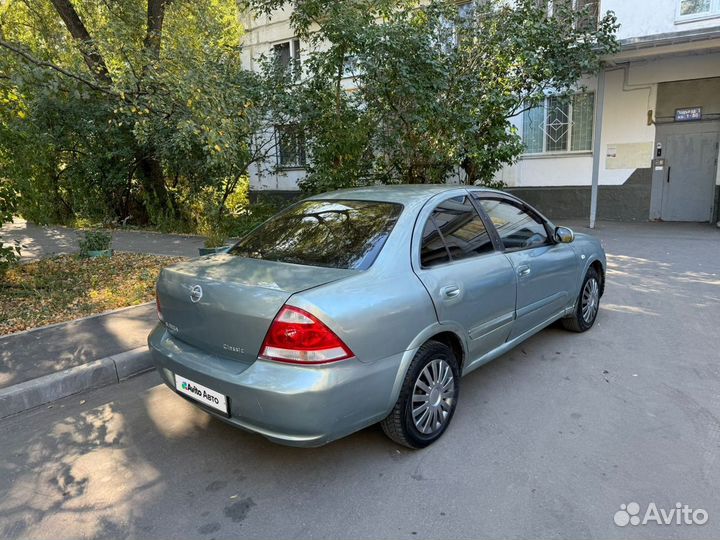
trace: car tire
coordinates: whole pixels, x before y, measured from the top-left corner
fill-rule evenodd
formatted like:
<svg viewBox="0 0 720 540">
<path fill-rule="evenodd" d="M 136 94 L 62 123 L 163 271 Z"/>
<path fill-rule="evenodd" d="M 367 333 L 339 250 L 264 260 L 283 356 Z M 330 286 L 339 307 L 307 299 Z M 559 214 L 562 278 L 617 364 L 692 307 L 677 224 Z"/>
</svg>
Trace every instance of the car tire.
<svg viewBox="0 0 720 540">
<path fill-rule="evenodd" d="M 441 342 L 429 341 L 419 348 L 408 369 L 397 401 L 391 413 L 381 424 L 383 431 L 390 439 L 399 444 L 414 449 L 425 448 L 440 438 L 447 429 L 454 414 L 459 394 L 460 369 L 458 361 L 451 348 Z"/>
<path fill-rule="evenodd" d="M 576 302 L 576 306 L 575 310 L 571 316 L 566 318 L 560 319 L 564 328 L 571 331 L 580 333 L 589 330 L 594 324 L 599 310 L 600 294 L 602 289 L 600 276 L 594 267 L 590 267 L 587 272 L 584 279 Z"/>
</svg>

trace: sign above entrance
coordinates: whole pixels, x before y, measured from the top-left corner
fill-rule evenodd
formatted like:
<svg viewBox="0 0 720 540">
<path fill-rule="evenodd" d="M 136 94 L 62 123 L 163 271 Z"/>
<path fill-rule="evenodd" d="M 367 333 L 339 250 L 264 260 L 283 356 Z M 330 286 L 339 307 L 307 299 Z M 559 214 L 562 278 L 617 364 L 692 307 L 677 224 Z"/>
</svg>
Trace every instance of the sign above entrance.
<svg viewBox="0 0 720 540">
<path fill-rule="evenodd" d="M 675 121 L 680 122 L 695 121 L 702 120 L 702 107 L 693 107 L 689 108 L 675 109 Z"/>
</svg>

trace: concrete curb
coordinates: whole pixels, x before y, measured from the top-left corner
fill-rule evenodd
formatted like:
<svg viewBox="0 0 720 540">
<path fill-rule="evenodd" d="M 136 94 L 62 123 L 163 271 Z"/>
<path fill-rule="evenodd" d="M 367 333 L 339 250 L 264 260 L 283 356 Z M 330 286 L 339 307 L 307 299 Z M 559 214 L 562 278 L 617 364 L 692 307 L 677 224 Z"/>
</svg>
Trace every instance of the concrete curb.
<svg viewBox="0 0 720 540">
<path fill-rule="evenodd" d="M 112 360 L 115 366 L 118 383 L 138 374 L 152 369 L 153 366 L 151 358 L 151 354 L 147 346 L 144 346 L 139 348 L 115 355 L 107 358 Z"/>
<path fill-rule="evenodd" d="M 47 375 L 0 390 L 0 418 L 4 418 L 60 399 L 87 390 L 115 384 L 133 376 L 152 369 L 151 355 L 147 347 L 141 347 L 136 349 L 94 361 L 59 372 Z"/>
</svg>

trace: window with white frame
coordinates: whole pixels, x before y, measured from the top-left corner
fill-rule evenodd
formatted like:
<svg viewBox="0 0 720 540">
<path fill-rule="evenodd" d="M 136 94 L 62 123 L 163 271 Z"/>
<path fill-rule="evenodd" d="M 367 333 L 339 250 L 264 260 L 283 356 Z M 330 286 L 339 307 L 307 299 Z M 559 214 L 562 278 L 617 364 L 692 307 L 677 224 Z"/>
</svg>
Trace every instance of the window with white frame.
<svg viewBox="0 0 720 540">
<path fill-rule="evenodd" d="M 543 9 L 549 16 L 557 16 L 559 6 L 564 6 L 572 9 L 576 12 L 582 12 L 583 16 L 577 18 L 574 24 L 575 28 L 579 30 L 593 30 L 597 28 L 599 13 L 599 6 L 600 0 L 536 0 L 535 4 L 539 9 Z"/>
<path fill-rule="evenodd" d="M 542 9 L 549 17 L 558 12 L 558 6 L 563 5 L 569 7 L 577 12 L 583 12 L 584 16 L 578 19 L 575 24 L 576 28 L 581 29 L 596 29 L 599 15 L 600 0 L 535 0 L 535 5 L 538 9 Z M 458 8 L 458 12 L 461 20 L 467 20 L 472 16 L 475 5 L 475 1 L 461 3 Z"/>
<path fill-rule="evenodd" d="M 592 150 L 594 110 L 594 93 L 583 93 L 570 96 L 548 96 L 542 105 L 525 111 L 523 115 L 522 130 L 522 137 L 526 154 L 556 153 L 571 152 L 586 152 Z"/>
<path fill-rule="evenodd" d="M 678 20 L 683 20 L 716 16 L 720 16 L 720 0 L 678 0 L 677 9 L 677 16 Z"/>
<path fill-rule="evenodd" d="M 437 45 L 445 52 L 449 52 L 457 47 L 460 41 L 460 28 L 458 28 L 457 23 L 464 24 L 472 22 L 475 12 L 477 0 L 469 1 L 457 1 L 457 20 L 442 18 L 442 25 L 438 28 Z"/>
<path fill-rule="evenodd" d="M 300 39 L 293 39 L 285 42 L 278 43 L 273 46 L 273 52 L 275 55 L 276 60 L 285 70 L 297 70 L 300 65 Z"/>
<path fill-rule="evenodd" d="M 576 26 L 578 30 L 597 30 L 599 14 L 599 0 L 575 0 L 575 10 L 584 14 L 576 22 Z"/>
<path fill-rule="evenodd" d="M 300 127 L 296 125 L 282 125 L 275 128 L 277 148 L 277 165 L 281 168 L 301 168 L 305 167 L 306 163 L 305 136 Z"/>
</svg>

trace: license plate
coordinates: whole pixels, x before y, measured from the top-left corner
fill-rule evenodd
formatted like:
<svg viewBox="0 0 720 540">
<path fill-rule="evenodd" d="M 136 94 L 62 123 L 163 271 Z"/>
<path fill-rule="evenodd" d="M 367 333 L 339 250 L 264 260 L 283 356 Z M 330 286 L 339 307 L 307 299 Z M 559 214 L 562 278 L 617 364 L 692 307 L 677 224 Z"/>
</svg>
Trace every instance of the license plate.
<svg viewBox="0 0 720 540">
<path fill-rule="evenodd" d="M 202 385 L 176 374 L 175 377 L 175 385 L 178 392 L 191 398 L 213 409 L 221 412 L 225 414 L 229 414 L 228 407 L 228 400 L 226 396 Z"/>
</svg>

